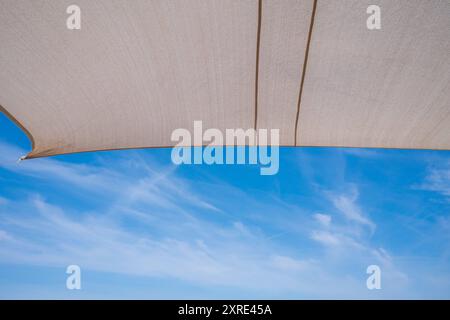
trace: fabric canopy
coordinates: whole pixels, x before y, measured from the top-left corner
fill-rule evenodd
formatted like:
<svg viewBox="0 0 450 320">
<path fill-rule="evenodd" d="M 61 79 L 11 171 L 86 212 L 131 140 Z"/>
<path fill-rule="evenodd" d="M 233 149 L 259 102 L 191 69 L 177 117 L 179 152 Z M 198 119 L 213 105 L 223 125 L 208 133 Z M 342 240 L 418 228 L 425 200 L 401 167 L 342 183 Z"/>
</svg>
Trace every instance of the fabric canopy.
<svg viewBox="0 0 450 320">
<path fill-rule="evenodd" d="M 18 124 L 29 136 L 33 145 L 29 158 L 85 151 L 174 146 L 170 133 L 177 128 L 192 129 L 195 120 L 203 120 L 203 128 L 259 128 L 280 130 L 280 144 L 287 146 L 322 146 L 450 149 L 450 2 L 446 0 L 351 0 L 132 0 L 76 0 L 81 12 L 81 30 L 69 30 L 66 26 L 67 8 L 74 1 L 0 0 L 0 109 Z M 368 5 L 377 4 L 381 10 L 381 30 L 369 30 L 366 25 Z"/>
</svg>

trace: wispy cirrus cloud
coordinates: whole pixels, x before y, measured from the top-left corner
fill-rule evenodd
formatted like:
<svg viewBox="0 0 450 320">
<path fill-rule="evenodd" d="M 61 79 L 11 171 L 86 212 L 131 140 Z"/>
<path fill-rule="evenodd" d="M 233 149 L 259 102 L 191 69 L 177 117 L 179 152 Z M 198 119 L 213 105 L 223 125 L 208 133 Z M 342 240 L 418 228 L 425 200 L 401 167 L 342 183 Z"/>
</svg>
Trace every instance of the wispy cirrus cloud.
<svg viewBox="0 0 450 320">
<path fill-rule="evenodd" d="M 446 161 L 444 165 L 436 166 L 430 166 L 422 184 L 419 185 L 419 188 L 426 190 L 433 191 L 448 197 L 449 202 L 450 200 L 450 162 Z"/>
<path fill-rule="evenodd" d="M 370 219 L 367 215 L 363 215 L 361 208 L 357 203 L 358 197 L 358 191 L 353 184 L 351 195 L 347 195 L 327 193 L 331 203 L 340 215 L 340 219 L 333 220 L 331 214 L 315 213 L 313 217 L 317 224 L 310 234 L 310 238 L 319 243 L 328 249 L 337 250 L 341 253 L 346 250 L 351 251 L 357 250 L 367 252 L 369 256 L 373 257 L 375 261 L 381 262 L 385 262 L 376 251 L 378 250 L 372 248 L 368 241 L 373 233 L 376 225 Z M 368 226 L 369 230 L 360 229 L 360 226 Z"/>
<path fill-rule="evenodd" d="M 331 201 L 337 210 L 348 220 L 356 223 L 362 225 L 369 227 L 372 233 L 376 227 L 375 223 L 368 218 L 362 211 L 357 203 L 358 195 L 358 190 L 353 186 L 351 194 L 336 194 L 330 193 L 329 197 Z"/>
<path fill-rule="evenodd" d="M 325 227 L 329 227 L 331 224 L 332 219 L 331 215 L 324 214 L 320 213 L 316 213 L 315 215 L 314 213 L 314 218 L 323 226 Z"/>
<path fill-rule="evenodd" d="M 106 189 L 110 189 L 115 187 L 114 180 L 119 178 L 116 172 L 107 169 L 103 167 L 96 167 L 91 165 L 87 165 L 71 163 L 64 163 L 60 161 L 52 159 L 37 159 L 20 161 L 19 158 L 27 152 L 19 148 L 0 141 L 0 168 L 22 175 L 43 179 L 50 181 L 68 183 L 79 188 L 87 189 L 93 191 L 97 190 L 102 192 Z"/>
</svg>

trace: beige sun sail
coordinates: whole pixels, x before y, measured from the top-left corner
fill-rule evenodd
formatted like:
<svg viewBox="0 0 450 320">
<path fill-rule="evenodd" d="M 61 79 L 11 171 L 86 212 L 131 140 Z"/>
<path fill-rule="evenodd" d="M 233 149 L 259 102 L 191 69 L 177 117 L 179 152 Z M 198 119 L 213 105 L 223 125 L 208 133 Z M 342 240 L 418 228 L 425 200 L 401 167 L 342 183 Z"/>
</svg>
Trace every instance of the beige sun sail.
<svg viewBox="0 0 450 320">
<path fill-rule="evenodd" d="M 87 151 L 174 146 L 170 135 L 177 127 L 192 130 L 195 120 L 202 120 L 204 128 L 216 128 L 223 131 L 229 128 L 279 129 L 281 146 L 306 146 L 450 149 L 450 1 L 430 0 L 365 1 L 319 0 L 76 0 L 80 11 L 81 29 L 69 30 L 65 22 L 70 15 L 65 11 L 74 1 L 0 0 L 0 109 L 27 133 L 33 145 L 28 158 Z M 367 8 L 375 3 L 380 9 L 380 29 L 369 29 Z"/>
</svg>

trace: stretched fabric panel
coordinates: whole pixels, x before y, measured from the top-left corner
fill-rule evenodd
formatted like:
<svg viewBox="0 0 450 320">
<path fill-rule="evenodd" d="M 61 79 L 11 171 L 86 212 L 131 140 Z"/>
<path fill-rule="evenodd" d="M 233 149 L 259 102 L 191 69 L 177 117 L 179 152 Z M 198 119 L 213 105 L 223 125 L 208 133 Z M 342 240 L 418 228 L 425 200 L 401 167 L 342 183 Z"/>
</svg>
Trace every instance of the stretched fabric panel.
<svg viewBox="0 0 450 320">
<path fill-rule="evenodd" d="M 258 19 L 258 2 L 235 0 L 144 0 L 138 1 L 114 0 L 85 0 L 75 1 L 81 10 L 81 30 L 68 30 L 66 26 L 66 9 L 74 1 L 55 1 L 1 0 L 0 5 L 0 104 L 29 131 L 34 140 L 34 147 L 29 157 L 33 157 L 92 150 L 171 146 L 171 132 L 177 128 L 192 129 L 194 120 L 203 120 L 203 126 L 221 129 L 253 127 L 254 118 L 255 62 Z"/>
<path fill-rule="evenodd" d="M 445 0 L 376 0 L 282 0 L 78 0 L 75 4 L 81 8 L 81 30 L 68 30 L 66 8 L 75 2 L 67 0 L 0 0 L 0 108 L 28 134 L 34 145 L 29 158 L 85 151 L 172 146 L 171 133 L 178 128 L 193 130 L 194 120 L 202 120 L 204 128 L 230 129 L 239 128 L 280 129 L 280 145 L 450 149 L 450 2 Z M 373 4 L 381 7 L 381 30 L 369 30 L 366 26 L 368 6 Z"/>
<path fill-rule="evenodd" d="M 341 146 L 364 147 L 450 149 L 450 1 L 370 0 L 322 1 L 318 0 L 300 111 L 297 138 L 298 144 L 306 146 Z M 364 27 L 368 16 L 363 14 L 369 5 L 377 3 L 381 10 L 381 30 L 370 30 Z"/>
<path fill-rule="evenodd" d="M 257 128 L 280 128 L 280 144 L 285 145 L 294 145 L 295 139 L 295 127 L 300 85 L 311 18 L 313 7 L 313 1 L 283 0 L 284 1 L 262 0 L 260 47 L 259 55 L 258 104 Z"/>
</svg>

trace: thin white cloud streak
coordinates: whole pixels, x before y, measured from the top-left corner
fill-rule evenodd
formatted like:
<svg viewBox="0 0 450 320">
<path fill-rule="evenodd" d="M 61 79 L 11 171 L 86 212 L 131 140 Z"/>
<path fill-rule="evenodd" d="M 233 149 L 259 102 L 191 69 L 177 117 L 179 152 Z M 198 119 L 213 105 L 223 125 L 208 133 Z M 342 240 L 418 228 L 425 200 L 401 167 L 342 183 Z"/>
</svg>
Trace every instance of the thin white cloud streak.
<svg viewBox="0 0 450 320">
<path fill-rule="evenodd" d="M 428 173 L 423 182 L 418 188 L 431 191 L 436 192 L 447 197 L 450 202 L 450 162 L 446 162 L 444 166 L 438 168 L 434 167 L 430 167 L 428 170 Z"/>
<path fill-rule="evenodd" d="M 330 199 L 333 204 L 345 218 L 349 220 L 365 226 L 369 227 L 372 232 L 376 229 L 376 224 L 363 214 L 361 209 L 356 203 L 358 196 L 358 191 L 354 186 L 351 195 L 333 194 L 330 195 Z"/>
<path fill-rule="evenodd" d="M 326 246 L 338 246 L 342 244 L 341 241 L 338 236 L 337 236 L 332 233 L 327 231 L 317 230 L 313 230 L 311 234 L 311 238 L 316 241 L 325 245 Z"/>
<path fill-rule="evenodd" d="M 318 213 L 316 214 L 314 214 L 314 218 L 323 226 L 325 227 L 329 227 L 331 225 L 332 217 L 330 215 Z"/>
</svg>

